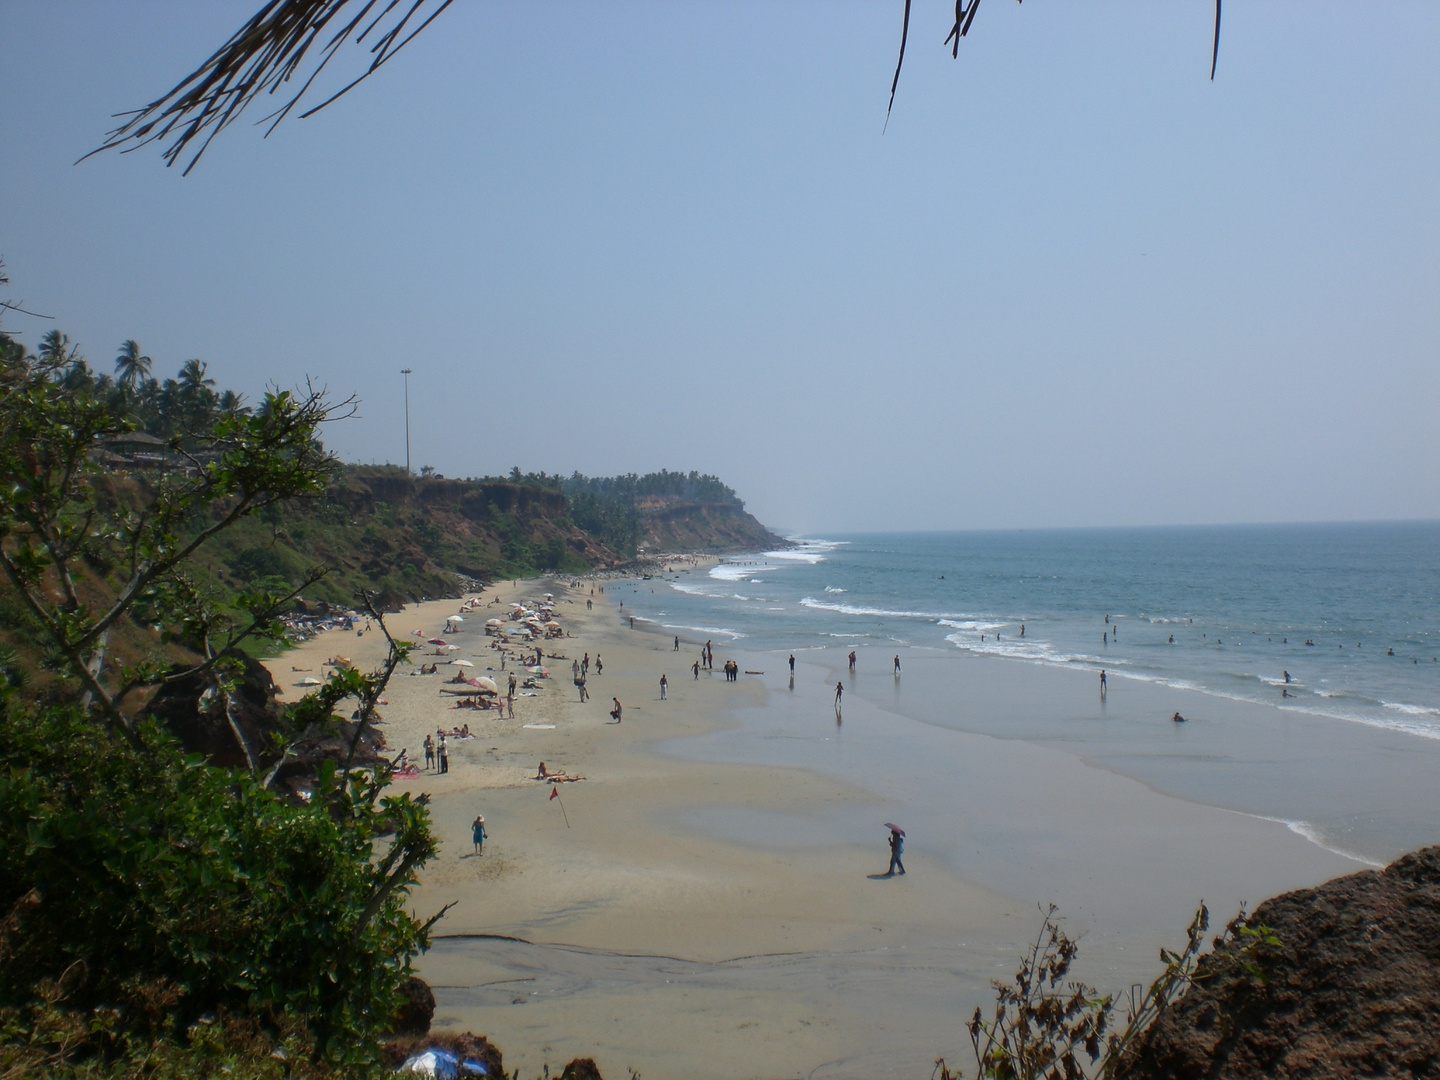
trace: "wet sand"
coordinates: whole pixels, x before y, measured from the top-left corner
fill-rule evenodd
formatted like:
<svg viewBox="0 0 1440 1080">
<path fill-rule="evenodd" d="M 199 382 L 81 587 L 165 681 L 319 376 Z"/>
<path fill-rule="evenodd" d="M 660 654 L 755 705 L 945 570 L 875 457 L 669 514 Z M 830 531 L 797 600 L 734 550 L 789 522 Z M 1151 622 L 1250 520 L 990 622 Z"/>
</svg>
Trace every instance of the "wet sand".
<svg viewBox="0 0 1440 1080">
<path fill-rule="evenodd" d="M 935 727 L 850 694 L 839 725 L 829 704 L 833 657 L 807 655 L 791 691 L 779 657 L 717 648 L 716 673 L 691 677 L 699 645 L 628 627 L 617 583 L 586 612 L 591 583 L 505 582 L 481 599 L 530 600 L 553 591 L 569 638 L 545 644 L 552 676 L 537 696 L 518 698 L 514 722 L 486 711 L 450 710 L 438 676 L 395 675 L 383 710 L 387 740 L 419 759 L 424 732 L 468 722 L 477 739 L 452 744 L 450 773 L 407 783 L 432 794 L 435 826 L 444 844 L 413 900 L 421 916 L 454 901 L 419 969 L 437 991 L 437 1024 L 483 1031 L 526 1076 L 590 1055 L 608 1076 L 634 1069 L 648 1077 L 925 1076 L 938 1055 L 969 1064 L 964 1018 L 991 998 L 988 981 L 1011 973 L 1022 944 L 1040 925 L 1036 904 L 1055 900 L 1084 938 L 1080 974 L 1108 990 L 1153 977 L 1158 945 L 1175 943 L 1201 895 L 1223 919 L 1231 906 L 1359 868 L 1278 824 L 1176 798 L 1054 747 Z M 382 658 L 383 638 L 330 632 L 270 663 L 286 689 L 337 652 L 370 667 Z M 417 605 L 386 620 L 398 639 L 437 632 L 457 601 Z M 483 632 L 483 608 L 454 639 L 479 674 L 500 664 Z M 910 829 L 906 877 L 886 878 L 885 820 Z M 567 658 L 603 655 L 605 671 L 589 679 L 590 703 L 578 703 Z M 533 780 L 539 761 L 588 779 L 558 788 Z M 478 811 L 491 833 L 483 856 L 472 856 L 469 825 Z M 725 682 L 718 665 L 730 658 L 767 674 Z M 612 695 L 625 704 L 622 724 L 609 722 Z M 660 673 L 669 675 L 669 701 L 659 701 Z M 1018 666 L 995 660 L 995 679 Z"/>
</svg>

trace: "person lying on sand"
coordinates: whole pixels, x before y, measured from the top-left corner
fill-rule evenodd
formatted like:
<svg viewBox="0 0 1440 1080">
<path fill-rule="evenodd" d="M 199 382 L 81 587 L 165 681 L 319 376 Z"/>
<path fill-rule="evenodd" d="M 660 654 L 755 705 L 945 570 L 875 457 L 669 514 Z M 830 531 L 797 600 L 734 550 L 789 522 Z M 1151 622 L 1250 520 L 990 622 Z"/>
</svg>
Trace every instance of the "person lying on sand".
<svg viewBox="0 0 1440 1080">
<path fill-rule="evenodd" d="M 567 775 L 564 770 L 548 770 L 545 764 L 542 760 L 539 764 L 538 771 L 534 779 L 543 780 L 553 777 L 558 777 Z"/>
</svg>

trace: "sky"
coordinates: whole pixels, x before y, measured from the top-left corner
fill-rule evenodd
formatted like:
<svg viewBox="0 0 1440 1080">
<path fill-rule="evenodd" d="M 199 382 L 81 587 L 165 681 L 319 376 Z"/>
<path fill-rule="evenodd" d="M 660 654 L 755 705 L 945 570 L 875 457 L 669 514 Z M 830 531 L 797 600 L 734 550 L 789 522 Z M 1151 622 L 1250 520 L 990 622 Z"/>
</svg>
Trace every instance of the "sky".
<svg viewBox="0 0 1440 1080">
<path fill-rule="evenodd" d="M 954 5 L 915 0 L 905 71 L 886 127 L 902 2 L 457 2 L 378 74 L 309 120 L 288 119 L 269 137 L 246 121 L 223 133 L 188 178 L 151 148 L 75 161 L 101 141 L 113 115 L 167 91 L 253 13 L 259 2 L 0 0 L 0 247 L 16 298 L 55 322 L 8 316 L 3 327 L 33 346 L 54 325 L 77 339 L 94 367 L 108 371 L 120 341 L 136 338 L 163 377 L 194 356 L 247 398 L 312 377 L 338 397 L 359 396 L 361 415 L 327 429 L 325 440 L 346 461 L 405 462 L 403 367 L 410 367 L 411 461 L 455 477 L 532 470 L 599 475 L 670 468 L 719 474 L 765 524 L 792 533 L 1437 518 L 1440 490 L 1440 4 L 1229 3 L 1215 82 L 1210 82 L 1211 1 L 986 3 L 954 61 L 944 45 Z"/>
</svg>

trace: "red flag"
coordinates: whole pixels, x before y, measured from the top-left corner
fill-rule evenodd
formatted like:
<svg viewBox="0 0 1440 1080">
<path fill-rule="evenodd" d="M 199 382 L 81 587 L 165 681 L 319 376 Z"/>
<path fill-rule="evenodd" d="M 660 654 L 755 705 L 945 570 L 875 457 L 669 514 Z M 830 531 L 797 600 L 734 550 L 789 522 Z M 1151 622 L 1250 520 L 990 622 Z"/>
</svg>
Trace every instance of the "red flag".
<svg viewBox="0 0 1440 1080">
<path fill-rule="evenodd" d="M 553 800 L 558 797 L 558 787 L 552 785 L 551 795 L 548 797 Z"/>
</svg>

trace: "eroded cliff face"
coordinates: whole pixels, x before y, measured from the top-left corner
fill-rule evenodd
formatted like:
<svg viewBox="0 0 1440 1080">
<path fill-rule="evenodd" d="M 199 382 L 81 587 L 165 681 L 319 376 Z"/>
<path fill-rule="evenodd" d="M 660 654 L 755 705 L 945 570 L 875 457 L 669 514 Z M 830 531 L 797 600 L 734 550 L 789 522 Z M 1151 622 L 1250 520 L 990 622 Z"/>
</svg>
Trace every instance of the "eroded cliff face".
<svg viewBox="0 0 1440 1080">
<path fill-rule="evenodd" d="M 642 546 L 646 552 L 722 552 L 744 550 L 762 550 L 787 547 L 789 543 L 768 530 L 742 507 L 730 504 L 680 502 L 682 501 L 644 500 L 638 507 L 639 520 L 643 531 Z"/>
<path fill-rule="evenodd" d="M 1127 1080 L 1286 1080 L 1370 1077 L 1440 1077 L 1440 847 L 1430 847 L 1403 857 L 1381 871 L 1367 871 L 1273 898 L 1256 908 L 1249 925 L 1268 927 L 1280 944 L 1257 944 L 1254 936 L 1231 941 L 1200 961 L 1196 986 L 1152 1025 L 1125 1076 Z"/>
</svg>

